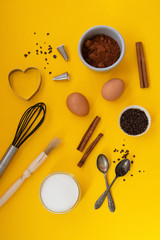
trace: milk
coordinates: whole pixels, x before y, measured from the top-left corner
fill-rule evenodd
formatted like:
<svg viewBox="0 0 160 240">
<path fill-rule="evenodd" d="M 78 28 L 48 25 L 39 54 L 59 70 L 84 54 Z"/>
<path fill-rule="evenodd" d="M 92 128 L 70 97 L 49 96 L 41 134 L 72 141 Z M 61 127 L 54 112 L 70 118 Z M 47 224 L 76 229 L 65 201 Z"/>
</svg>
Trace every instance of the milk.
<svg viewBox="0 0 160 240">
<path fill-rule="evenodd" d="M 40 198 L 43 205 L 50 211 L 56 213 L 64 213 L 70 211 L 77 203 L 79 199 L 80 191 L 79 185 L 77 181 L 70 175 L 66 173 L 61 172 L 59 173 L 57 172 L 52 174 L 45 178 L 41 185 L 40 190 Z"/>
</svg>

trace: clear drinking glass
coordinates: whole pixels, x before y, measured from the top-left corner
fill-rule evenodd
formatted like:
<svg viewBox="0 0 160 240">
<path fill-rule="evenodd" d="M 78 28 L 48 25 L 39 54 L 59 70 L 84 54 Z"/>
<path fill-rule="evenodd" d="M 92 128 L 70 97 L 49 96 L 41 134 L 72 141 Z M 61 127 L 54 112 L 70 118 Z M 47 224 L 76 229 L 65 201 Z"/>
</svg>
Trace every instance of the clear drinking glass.
<svg viewBox="0 0 160 240">
<path fill-rule="evenodd" d="M 71 174 L 66 172 L 55 172 L 53 173 L 52 173 L 45 178 L 42 182 L 40 186 L 39 194 L 40 198 L 40 200 L 43 206 L 49 211 L 56 214 L 64 214 L 71 211 L 72 210 L 76 207 L 80 200 L 81 195 L 81 191 L 80 186 L 78 182 L 75 177 Z M 53 210 L 48 208 L 45 204 L 42 198 L 41 191 L 42 193 L 42 189 L 44 184 L 47 179 L 54 175 L 56 175 L 57 174 L 64 174 L 72 178 L 76 184 L 77 185 L 78 195 L 77 201 L 75 203 L 72 207 L 65 211 L 53 211 Z"/>
</svg>

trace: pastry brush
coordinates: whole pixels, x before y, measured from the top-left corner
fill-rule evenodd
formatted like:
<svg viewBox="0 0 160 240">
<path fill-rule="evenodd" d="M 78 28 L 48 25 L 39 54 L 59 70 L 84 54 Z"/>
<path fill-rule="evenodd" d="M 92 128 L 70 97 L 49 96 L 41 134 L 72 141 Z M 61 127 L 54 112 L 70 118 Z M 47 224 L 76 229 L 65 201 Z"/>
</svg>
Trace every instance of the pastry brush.
<svg viewBox="0 0 160 240">
<path fill-rule="evenodd" d="M 29 165 L 28 169 L 24 171 L 23 175 L 9 188 L 0 199 L 0 207 L 15 193 L 22 184 L 23 183 L 25 179 L 29 178 L 34 171 L 41 165 L 51 152 L 52 150 L 58 146 L 61 142 L 62 141 L 58 138 L 55 138 L 51 140 L 51 141 L 48 145 L 45 150 L 41 152 L 37 158 Z"/>
</svg>

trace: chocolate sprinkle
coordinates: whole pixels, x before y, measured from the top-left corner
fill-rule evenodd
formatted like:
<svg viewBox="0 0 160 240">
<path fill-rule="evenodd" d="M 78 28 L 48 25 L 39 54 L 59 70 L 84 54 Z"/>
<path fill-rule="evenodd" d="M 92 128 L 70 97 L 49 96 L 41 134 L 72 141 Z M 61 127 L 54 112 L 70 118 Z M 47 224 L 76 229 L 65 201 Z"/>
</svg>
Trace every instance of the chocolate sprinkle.
<svg viewBox="0 0 160 240">
<path fill-rule="evenodd" d="M 148 119 L 144 111 L 134 108 L 130 108 L 132 109 L 129 109 L 124 112 L 123 113 L 120 119 L 120 125 L 123 131 L 130 135 L 137 135 L 143 133 L 147 129 L 148 123 Z"/>
<path fill-rule="evenodd" d="M 52 72 L 49 72 L 50 75 Z"/>
<path fill-rule="evenodd" d="M 46 34 L 49 35 L 49 33 Z"/>
<path fill-rule="evenodd" d="M 131 161 L 131 164 L 135 163 L 133 162 L 135 161 Z"/>
<path fill-rule="evenodd" d="M 47 58 L 45 58 L 45 61 L 47 61 Z"/>
<path fill-rule="evenodd" d="M 29 55 L 31 52 L 28 52 Z"/>
<path fill-rule="evenodd" d="M 25 54 L 24 53 L 24 57 L 27 57 L 29 55 Z"/>
</svg>

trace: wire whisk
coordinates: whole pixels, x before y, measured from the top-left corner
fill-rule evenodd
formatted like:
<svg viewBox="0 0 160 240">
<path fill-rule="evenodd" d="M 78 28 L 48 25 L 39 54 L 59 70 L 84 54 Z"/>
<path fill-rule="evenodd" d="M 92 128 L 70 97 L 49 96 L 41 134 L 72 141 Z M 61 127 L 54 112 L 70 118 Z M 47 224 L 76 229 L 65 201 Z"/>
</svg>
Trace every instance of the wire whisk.
<svg viewBox="0 0 160 240">
<path fill-rule="evenodd" d="M 42 102 L 40 102 L 30 107 L 26 110 L 22 116 L 18 125 L 16 133 L 12 143 L 8 149 L 4 156 L 0 162 L 0 176 L 1 176 L 8 165 L 20 146 L 40 127 L 43 122 L 45 118 L 46 110 L 46 105 Z"/>
</svg>

